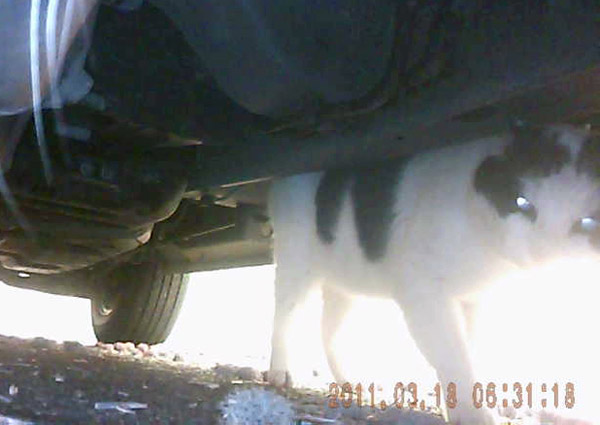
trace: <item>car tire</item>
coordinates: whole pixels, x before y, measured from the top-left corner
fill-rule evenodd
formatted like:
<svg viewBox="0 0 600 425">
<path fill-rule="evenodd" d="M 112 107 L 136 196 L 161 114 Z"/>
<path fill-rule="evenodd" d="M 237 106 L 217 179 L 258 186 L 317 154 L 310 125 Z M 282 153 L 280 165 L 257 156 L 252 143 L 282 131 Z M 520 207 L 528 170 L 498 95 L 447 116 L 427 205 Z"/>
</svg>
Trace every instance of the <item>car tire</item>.
<svg viewBox="0 0 600 425">
<path fill-rule="evenodd" d="M 100 290 L 91 298 L 92 322 L 97 341 L 109 343 L 120 341 L 153 344 L 164 342 L 175 323 L 185 295 L 188 279 L 187 275 L 178 273 L 173 274 L 165 273 L 161 261 L 122 264 L 105 275 L 99 285 Z"/>
</svg>

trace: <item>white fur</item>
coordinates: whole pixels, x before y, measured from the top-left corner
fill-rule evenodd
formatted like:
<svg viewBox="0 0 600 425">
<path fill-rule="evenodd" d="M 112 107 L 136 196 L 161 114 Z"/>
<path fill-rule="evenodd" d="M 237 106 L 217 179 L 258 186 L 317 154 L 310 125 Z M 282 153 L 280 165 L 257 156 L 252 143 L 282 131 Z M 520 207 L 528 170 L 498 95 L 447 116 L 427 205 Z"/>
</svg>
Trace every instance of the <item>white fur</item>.
<svg viewBox="0 0 600 425">
<path fill-rule="evenodd" d="M 349 305 L 346 294 L 362 294 L 393 298 L 398 302 L 419 348 L 436 370 L 444 388 L 452 381 L 458 386 L 459 406 L 449 412 L 451 420 L 462 425 L 492 424 L 491 417 L 481 409 L 469 408 L 474 380 L 461 324 L 459 300 L 482 287 L 483 282 L 511 268 L 564 255 L 593 254 L 586 237 L 569 234 L 573 222 L 596 212 L 600 206 L 600 188 L 596 182 L 576 173 L 572 163 L 551 177 L 525 180 L 525 195 L 538 209 L 538 219 L 533 223 L 520 213 L 501 218 L 488 200 L 474 190 L 473 178 L 476 168 L 488 155 L 501 153 L 509 138 L 499 137 L 471 142 L 421 154 L 409 161 L 399 182 L 391 234 L 385 257 L 377 262 L 366 261 L 358 242 L 349 195 L 345 199 L 333 245 L 322 244 L 316 231 L 314 198 L 320 177 L 319 173 L 305 174 L 283 179 L 273 184 L 270 203 L 275 238 L 276 286 L 276 304 L 270 377 L 272 383 L 281 385 L 287 375 L 287 352 L 284 343 L 290 317 L 295 307 L 315 285 L 321 285 L 324 295 L 323 340 L 330 367 L 338 381 L 344 381 L 331 350 L 330 342 Z M 568 126 L 550 129 L 559 135 L 559 142 L 569 147 L 575 157 L 586 133 Z"/>
</svg>

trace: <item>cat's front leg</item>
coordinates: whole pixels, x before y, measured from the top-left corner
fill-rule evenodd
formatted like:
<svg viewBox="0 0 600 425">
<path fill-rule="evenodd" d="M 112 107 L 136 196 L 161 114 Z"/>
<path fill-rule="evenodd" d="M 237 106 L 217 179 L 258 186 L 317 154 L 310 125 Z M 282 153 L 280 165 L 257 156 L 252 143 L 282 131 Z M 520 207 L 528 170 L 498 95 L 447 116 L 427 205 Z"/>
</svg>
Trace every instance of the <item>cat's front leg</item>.
<svg viewBox="0 0 600 425">
<path fill-rule="evenodd" d="M 493 425 L 494 421 L 490 412 L 483 409 L 478 409 L 473 406 L 472 396 L 474 379 L 466 343 L 461 329 L 459 316 L 460 306 L 450 298 L 434 294 L 419 291 L 403 297 L 400 304 L 411 333 L 423 355 L 436 370 L 439 379 L 443 389 L 455 386 L 456 390 L 456 405 L 448 409 L 448 415 L 451 423 L 457 425 Z"/>
<path fill-rule="evenodd" d="M 288 365 L 289 356 L 287 340 L 291 320 L 298 306 L 305 302 L 308 294 L 312 288 L 312 281 L 310 271 L 304 263 L 288 264 L 283 261 L 276 268 L 275 291 L 275 310 L 273 327 L 270 368 L 267 377 L 270 384 L 281 387 L 292 387 L 292 381 Z"/>
</svg>

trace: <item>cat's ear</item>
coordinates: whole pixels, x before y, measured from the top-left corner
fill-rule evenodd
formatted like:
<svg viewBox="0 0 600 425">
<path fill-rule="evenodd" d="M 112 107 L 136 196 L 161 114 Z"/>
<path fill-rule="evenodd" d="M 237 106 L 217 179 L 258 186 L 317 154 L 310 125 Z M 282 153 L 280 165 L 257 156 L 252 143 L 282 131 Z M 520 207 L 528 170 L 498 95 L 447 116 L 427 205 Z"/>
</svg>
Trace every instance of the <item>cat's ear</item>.
<svg viewBox="0 0 600 425">
<path fill-rule="evenodd" d="M 581 148 L 578 154 L 578 157 L 576 163 L 576 169 L 578 173 L 582 173 L 594 178 L 600 178 L 600 135 L 591 133 L 586 139 Z"/>
<path fill-rule="evenodd" d="M 511 130 L 512 134 L 512 141 L 506 147 L 504 154 L 508 161 L 510 161 L 518 174 L 543 177 L 559 172 L 563 166 L 570 162 L 571 156 L 569 149 L 564 145 L 560 143 L 557 132 L 543 126 L 535 125 L 527 123 L 519 122 L 512 126 Z"/>
<path fill-rule="evenodd" d="M 483 161 L 475 171 L 473 184 L 475 191 L 485 197 L 492 205 L 501 217 L 505 217 L 509 214 L 517 211 L 516 200 L 520 194 L 520 182 L 514 166 L 507 158 L 500 156 L 490 156 Z"/>
</svg>

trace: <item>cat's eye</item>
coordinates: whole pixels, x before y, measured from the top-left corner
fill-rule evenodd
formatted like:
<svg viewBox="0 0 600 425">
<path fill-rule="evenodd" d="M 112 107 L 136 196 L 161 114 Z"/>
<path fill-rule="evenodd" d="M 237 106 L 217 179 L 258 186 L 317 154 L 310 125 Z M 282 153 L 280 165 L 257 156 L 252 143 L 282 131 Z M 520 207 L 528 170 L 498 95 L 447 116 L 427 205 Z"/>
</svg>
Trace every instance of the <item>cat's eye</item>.
<svg viewBox="0 0 600 425">
<path fill-rule="evenodd" d="M 515 203 L 518 211 L 522 213 L 534 222 L 537 217 L 537 211 L 535 207 L 525 196 L 519 196 L 515 199 Z"/>
<path fill-rule="evenodd" d="M 572 233 L 586 235 L 591 237 L 595 240 L 600 237 L 600 220 L 594 217 L 587 216 L 582 218 L 575 222 L 571 230 Z"/>
<path fill-rule="evenodd" d="M 582 232 L 589 233 L 595 232 L 599 230 L 600 228 L 600 222 L 596 219 L 592 217 L 585 217 L 580 219 L 578 226 Z"/>
<path fill-rule="evenodd" d="M 516 198 L 516 202 L 517 206 L 520 210 L 524 210 L 524 211 L 528 210 L 532 208 L 532 205 L 528 199 L 522 196 L 520 196 Z"/>
</svg>

